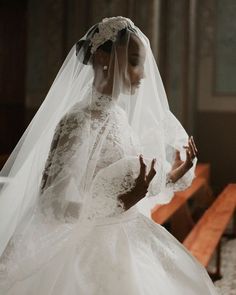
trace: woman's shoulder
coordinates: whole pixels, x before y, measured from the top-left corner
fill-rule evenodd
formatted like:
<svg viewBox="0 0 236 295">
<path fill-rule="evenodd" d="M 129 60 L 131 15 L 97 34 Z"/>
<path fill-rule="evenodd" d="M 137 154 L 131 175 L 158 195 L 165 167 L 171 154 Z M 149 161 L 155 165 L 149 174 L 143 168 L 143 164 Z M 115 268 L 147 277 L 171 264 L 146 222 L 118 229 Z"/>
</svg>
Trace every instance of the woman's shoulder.
<svg viewBox="0 0 236 295">
<path fill-rule="evenodd" d="M 88 117 L 86 110 L 80 102 L 79 102 L 77 103 L 76 103 L 64 114 L 59 123 L 62 126 L 69 126 L 74 128 L 78 127 L 82 127 L 85 123 Z"/>
</svg>

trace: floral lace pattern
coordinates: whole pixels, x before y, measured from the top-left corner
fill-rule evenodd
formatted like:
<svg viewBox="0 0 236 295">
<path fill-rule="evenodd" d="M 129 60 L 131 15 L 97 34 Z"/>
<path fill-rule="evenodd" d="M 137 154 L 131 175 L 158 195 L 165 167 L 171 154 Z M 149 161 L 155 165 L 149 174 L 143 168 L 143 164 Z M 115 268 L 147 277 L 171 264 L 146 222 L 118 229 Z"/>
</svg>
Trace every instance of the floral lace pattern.
<svg viewBox="0 0 236 295">
<path fill-rule="evenodd" d="M 83 198 L 86 198 L 87 206 L 86 204 L 85 216 L 90 219 L 103 216 L 112 216 L 120 213 L 124 211 L 122 205 L 118 200 L 118 196 L 131 190 L 139 171 L 139 165 L 137 148 L 139 145 L 128 122 L 125 112 L 119 107 L 111 96 L 102 94 L 93 88 L 91 104 L 83 107 L 79 104 L 75 104 L 71 110 L 65 115 L 57 126 L 51 146 L 50 152 L 47 160 L 41 183 L 41 195 L 39 199 L 40 206 L 43 212 L 48 216 L 52 216 L 62 220 L 71 221 L 78 218 L 80 210 L 80 203 L 83 203 Z M 163 202 L 168 202 L 171 198 L 174 191 L 184 190 L 190 185 L 193 177 L 190 173 L 186 173 L 183 178 L 173 184 L 167 181 L 166 186 L 163 188 L 169 167 L 159 167 L 159 169 L 149 188 L 149 196 L 158 195 L 162 190 L 166 196 Z"/>
<path fill-rule="evenodd" d="M 91 103 L 83 108 L 78 104 L 74 105 L 72 109 L 65 115 L 57 126 L 51 146 L 50 152 L 46 164 L 42 179 L 41 186 L 40 207 L 48 215 L 52 215 L 59 219 L 68 219 L 78 214 L 70 212 L 70 207 L 75 211 L 76 203 L 79 204 L 85 194 L 92 196 L 89 202 L 89 209 L 88 216 L 92 217 L 105 216 L 110 216 L 114 214 L 120 214 L 124 210 L 116 198 L 120 195 L 130 190 L 134 182 L 134 178 L 132 178 L 132 171 L 127 171 L 127 167 L 123 170 L 123 174 L 115 168 L 118 173 L 108 180 L 107 174 L 106 170 L 111 171 L 108 167 L 126 157 L 137 155 L 131 129 L 128 124 L 125 112 L 119 107 L 115 103 L 110 96 L 101 94 L 93 88 L 93 97 Z M 92 193 L 88 192 L 92 186 Z M 101 172 L 99 178 L 95 177 Z M 76 200 L 72 203 L 70 199 Z M 81 167 L 86 167 L 86 169 L 81 169 Z M 109 171 L 109 176 L 113 175 Z"/>
</svg>

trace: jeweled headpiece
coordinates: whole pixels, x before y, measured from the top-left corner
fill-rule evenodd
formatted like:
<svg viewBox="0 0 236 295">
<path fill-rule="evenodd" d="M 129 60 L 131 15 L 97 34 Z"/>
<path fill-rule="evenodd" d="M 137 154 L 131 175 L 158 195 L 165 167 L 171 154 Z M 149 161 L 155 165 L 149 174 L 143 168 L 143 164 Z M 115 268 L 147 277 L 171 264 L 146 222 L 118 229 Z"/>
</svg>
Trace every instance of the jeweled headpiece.
<svg viewBox="0 0 236 295">
<path fill-rule="evenodd" d="M 116 17 L 104 18 L 98 25 L 99 32 L 97 32 L 92 36 L 90 41 L 91 43 L 91 52 L 92 54 L 96 51 L 98 47 L 104 43 L 109 40 L 114 41 L 116 40 L 117 34 L 119 31 L 128 27 L 135 28 L 134 24 L 129 18 L 121 17 L 123 16 L 118 16 Z"/>
</svg>

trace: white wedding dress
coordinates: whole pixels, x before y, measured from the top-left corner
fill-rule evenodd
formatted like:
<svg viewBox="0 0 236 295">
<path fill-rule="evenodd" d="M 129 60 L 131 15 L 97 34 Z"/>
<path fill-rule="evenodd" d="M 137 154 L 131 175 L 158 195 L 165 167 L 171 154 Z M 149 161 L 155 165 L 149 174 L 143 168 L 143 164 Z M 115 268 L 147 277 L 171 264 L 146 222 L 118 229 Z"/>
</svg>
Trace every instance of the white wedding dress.
<svg viewBox="0 0 236 295">
<path fill-rule="evenodd" d="M 33 265 L 37 263 L 37 258 L 27 258 L 15 272 L 7 288 L 0 287 L 0 295 L 122 295 L 204 295 L 217 294 L 213 284 L 206 271 L 176 239 L 164 228 L 139 212 L 137 204 L 125 212 L 118 206 L 116 197 L 123 192 L 127 191 L 133 183 L 139 168 L 138 153 L 134 144 L 136 138 L 128 123 L 125 112 L 106 96 L 98 95 L 99 99 L 91 106 L 94 117 L 92 125 L 92 132 L 96 132 L 105 121 L 108 132 L 101 153 L 100 159 L 96 166 L 92 189 L 92 202 L 87 210 L 87 219 L 96 221 L 82 238 L 79 233 L 79 226 L 66 234 L 62 240 L 58 239 L 59 248 L 55 247 L 55 252 L 50 255 L 46 262 L 34 269 Z M 69 112 L 69 119 L 65 125 L 62 119 L 55 133 L 54 140 L 60 135 L 67 137 L 67 145 L 62 146 L 58 153 L 58 166 L 65 152 L 69 160 L 65 165 L 70 165 L 71 158 L 75 162 L 76 152 L 80 147 L 81 142 L 78 138 L 78 134 L 82 135 L 84 126 L 86 126 L 86 108 L 81 108 L 81 104 L 76 104 Z M 40 228 L 29 230 L 29 237 L 35 236 L 35 244 L 40 244 Z M 50 165 L 50 159 L 53 152 L 53 143 L 45 171 L 46 177 L 53 177 L 47 174 L 47 169 Z M 50 207 L 46 199 L 42 201 L 41 206 Z M 31 249 L 25 240 L 25 248 L 26 253 Z M 14 265 L 14 257 L 5 255 Z M 27 272 L 32 266 L 32 272 Z M 72 126 L 67 126 L 70 121 Z M 42 181 L 42 189 L 45 182 Z M 42 223 L 45 221 L 42 216 Z"/>
</svg>

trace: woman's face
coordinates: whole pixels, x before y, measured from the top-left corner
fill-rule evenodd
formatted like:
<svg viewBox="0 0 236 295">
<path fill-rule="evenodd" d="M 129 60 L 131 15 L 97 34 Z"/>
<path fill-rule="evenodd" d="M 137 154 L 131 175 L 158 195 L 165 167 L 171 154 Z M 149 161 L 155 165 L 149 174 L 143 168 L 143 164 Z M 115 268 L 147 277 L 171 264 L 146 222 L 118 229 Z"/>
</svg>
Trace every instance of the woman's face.
<svg viewBox="0 0 236 295">
<path fill-rule="evenodd" d="M 111 55 L 100 50 L 98 50 L 95 56 L 94 61 L 94 68 L 97 74 L 98 80 L 98 85 L 105 81 L 107 81 L 108 86 L 111 90 L 125 93 L 130 94 L 128 93 L 134 94 L 136 89 L 138 88 L 144 76 L 145 47 L 139 38 L 135 34 L 130 34 L 128 46 L 124 45 L 117 46 L 116 51 L 116 55 Z M 106 71 L 102 70 L 102 74 L 98 75 L 99 69 L 102 69 L 104 65 L 108 65 L 108 69 Z"/>
<path fill-rule="evenodd" d="M 140 86 L 141 81 L 144 77 L 144 68 L 145 54 L 145 50 L 144 46 L 139 38 L 135 34 L 130 34 L 129 43 L 127 47 L 123 45 L 117 47 L 117 62 L 119 65 L 119 78 L 122 85 L 122 91 L 128 94 L 129 93 L 134 94 L 136 89 Z M 113 82 L 117 82 L 114 79 Z"/>
<path fill-rule="evenodd" d="M 144 46 L 138 37 L 133 34 L 131 34 L 129 43 L 128 52 L 128 57 L 127 74 L 125 78 L 125 85 L 131 89 L 131 93 L 133 94 L 140 84 L 142 79 L 144 78 L 144 68 L 145 54 L 145 50 Z"/>
</svg>

